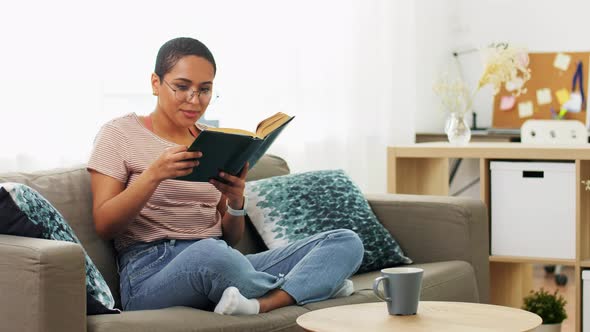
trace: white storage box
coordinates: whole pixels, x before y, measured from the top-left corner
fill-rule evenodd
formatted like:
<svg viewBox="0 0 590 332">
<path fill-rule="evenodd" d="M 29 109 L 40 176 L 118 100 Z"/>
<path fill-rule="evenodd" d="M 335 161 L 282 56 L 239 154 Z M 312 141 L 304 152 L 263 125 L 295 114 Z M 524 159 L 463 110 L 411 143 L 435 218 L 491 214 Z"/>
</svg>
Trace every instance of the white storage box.
<svg viewBox="0 0 590 332">
<path fill-rule="evenodd" d="M 492 161 L 490 165 L 491 173 L 491 255 L 575 259 L 575 236 L 576 200 L 575 163 L 541 162 L 516 162 Z"/>
<path fill-rule="evenodd" d="M 590 270 L 583 270 L 582 273 L 582 289 L 583 293 L 582 300 L 582 332 L 590 332 Z"/>
</svg>

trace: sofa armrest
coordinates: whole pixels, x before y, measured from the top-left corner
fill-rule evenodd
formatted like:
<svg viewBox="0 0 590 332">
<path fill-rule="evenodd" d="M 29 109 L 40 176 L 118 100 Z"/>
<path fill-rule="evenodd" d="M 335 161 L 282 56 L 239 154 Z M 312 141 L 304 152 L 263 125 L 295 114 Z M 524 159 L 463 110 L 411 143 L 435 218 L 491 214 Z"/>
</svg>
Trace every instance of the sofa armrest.
<svg viewBox="0 0 590 332">
<path fill-rule="evenodd" d="M 0 234 L 0 292 L 2 296 L 0 300 L 0 319 L 2 323 L 2 329 L 8 331 L 77 331 L 86 331 L 86 297 L 84 253 L 81 246 L 74 243 L 6 235 Z"/>
<path fill-rule="evenodd" d="M 379 220 L 396 239 L 406 254 L 416 263 L 424 263 L 454 260 L 461 260 L 469 262 L 473 266 L 477 280 L 480 300 L 483 304 L 489 302 L 489 235 L 487 209 L 483 202 L 474 199 L 440 196 L 387 194 L 371 194 L 366 196 L 371 207 Z"/>
</svg>

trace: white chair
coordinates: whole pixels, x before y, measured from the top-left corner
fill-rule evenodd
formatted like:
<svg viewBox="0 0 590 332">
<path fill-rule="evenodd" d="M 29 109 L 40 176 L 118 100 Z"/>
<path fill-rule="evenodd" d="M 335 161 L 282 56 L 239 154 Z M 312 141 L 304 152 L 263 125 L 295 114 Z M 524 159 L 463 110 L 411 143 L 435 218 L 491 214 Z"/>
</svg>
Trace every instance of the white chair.
<svg viewBox="0 0 590 332">
<path fill-rule="evenodd" d="M 540 120 L 532 119 L 526 121 L 521 128 L 521 142 L 529 144 L 550 144 L 563 145 L 588 144 L 588 132 L 584 124 L 576 120 Z M 565 285 L 567 282 L 567 276 L 562 273 L 562 265 L 555 266 L 551 265 L 547 265 L 544 270 L 548 273 L 555 273 L 555 282 L 559 285 Z"/>
</svg>

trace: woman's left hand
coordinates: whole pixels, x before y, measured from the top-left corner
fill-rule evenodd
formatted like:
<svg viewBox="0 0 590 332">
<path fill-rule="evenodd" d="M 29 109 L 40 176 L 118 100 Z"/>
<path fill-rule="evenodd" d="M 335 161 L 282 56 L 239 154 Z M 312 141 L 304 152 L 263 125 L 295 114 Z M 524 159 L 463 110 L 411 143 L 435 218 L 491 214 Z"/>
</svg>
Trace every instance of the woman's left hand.
<svg viewBox="0 0 590 332">
<path fill-rule="evenodd" d="M 239 175 L 234 176 L 223 171 L 219 173 L 219 177 L 226 181 L 228 183 L 223 183 L 212 178 L 209 183 L 213 184 L 228 200 L 229 206 L 233 209 L 239 210 L 243 209 L 244 199 L 243 201 L 245 185 L 245 180 L 248 172 L 249 164 L 247 161 Z"/>
</svg>

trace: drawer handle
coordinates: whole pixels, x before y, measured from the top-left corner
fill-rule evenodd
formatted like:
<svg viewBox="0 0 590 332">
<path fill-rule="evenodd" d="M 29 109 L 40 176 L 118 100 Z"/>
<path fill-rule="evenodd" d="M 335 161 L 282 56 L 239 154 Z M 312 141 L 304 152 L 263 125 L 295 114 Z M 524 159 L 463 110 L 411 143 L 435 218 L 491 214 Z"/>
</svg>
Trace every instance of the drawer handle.
<svg viewBox="0 0 590 332">
<path fill-rule="evenodd" d="M 522 174 L 523 178 L 544 178 L 544 171 L 523 171 L 523 173 Z"/>
</svg>

